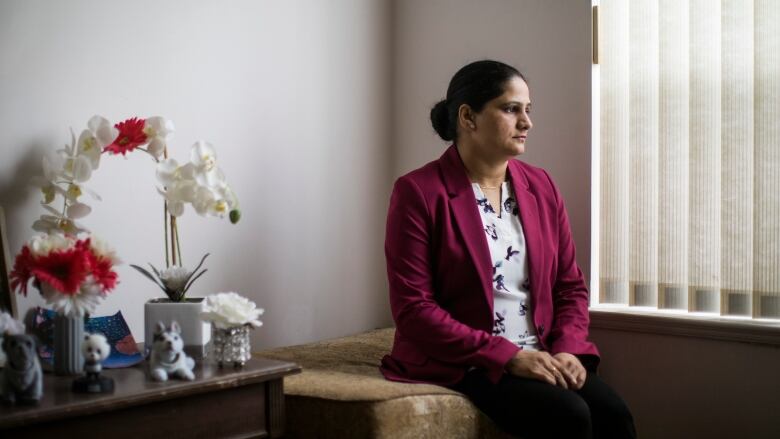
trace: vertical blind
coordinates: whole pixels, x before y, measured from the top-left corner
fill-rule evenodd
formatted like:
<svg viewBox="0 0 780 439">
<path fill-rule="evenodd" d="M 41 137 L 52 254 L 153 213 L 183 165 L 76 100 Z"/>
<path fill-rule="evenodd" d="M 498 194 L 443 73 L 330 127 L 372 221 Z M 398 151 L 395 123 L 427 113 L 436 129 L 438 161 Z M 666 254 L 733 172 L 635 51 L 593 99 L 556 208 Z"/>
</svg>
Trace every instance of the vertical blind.
<svg viewBox="0 0 780 439">
<path fill-rule="evenodd" d="M 599 302 L 766 318 L 780 318 L 780 0 L 601 0 L 599 8 L 600 241 Z"/>
</svg>

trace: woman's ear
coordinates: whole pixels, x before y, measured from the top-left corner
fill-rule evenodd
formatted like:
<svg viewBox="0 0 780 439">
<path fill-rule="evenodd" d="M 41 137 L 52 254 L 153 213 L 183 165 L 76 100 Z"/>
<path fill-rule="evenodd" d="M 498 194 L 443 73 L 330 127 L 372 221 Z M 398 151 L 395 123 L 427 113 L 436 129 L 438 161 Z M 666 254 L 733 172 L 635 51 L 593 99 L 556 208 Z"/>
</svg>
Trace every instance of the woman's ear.
<svg viewBox="0 0 780 439">
<path fill-rule="evenodd" d="M 458 123 L 459 127 L 465 130 L 476 130 L 475 115 L 470 106 L 466 104 L 462 104 L 458 109 Z"/>
</svg>

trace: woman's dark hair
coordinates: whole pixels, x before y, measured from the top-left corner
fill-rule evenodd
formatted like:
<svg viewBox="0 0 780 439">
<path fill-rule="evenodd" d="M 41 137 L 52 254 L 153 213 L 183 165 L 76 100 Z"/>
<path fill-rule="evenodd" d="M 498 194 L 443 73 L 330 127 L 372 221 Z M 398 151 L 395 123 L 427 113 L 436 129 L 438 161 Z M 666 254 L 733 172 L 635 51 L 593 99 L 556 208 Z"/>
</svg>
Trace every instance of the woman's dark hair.
<svg viewBox="0 0 780 439">
<path fill-rule="evenodd" d="M 445 100 L 440 101 L 431 109 L 430 116 L 433 128 L 444 141 L 453 141 L 456 137 L 457 120 L 459 107 L 464 104 L 469 105 L 474 112 L 480 112 L 486 103 L 504 93 L 505 83 L 515 77 L 519 77 L 525 81 L 525 77 L 515 68 L 502 62 L 490 60 L 484 60 L 471 63 L 463 67 L 454 75 L 449 84 Z"/>
</svg>

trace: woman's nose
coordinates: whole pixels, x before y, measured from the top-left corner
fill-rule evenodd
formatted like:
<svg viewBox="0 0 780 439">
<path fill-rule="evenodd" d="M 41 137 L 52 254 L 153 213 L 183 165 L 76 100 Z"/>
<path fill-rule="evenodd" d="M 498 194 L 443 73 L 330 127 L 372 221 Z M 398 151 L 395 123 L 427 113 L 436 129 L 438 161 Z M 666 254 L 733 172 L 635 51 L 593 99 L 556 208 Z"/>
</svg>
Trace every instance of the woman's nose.
<svg viewBox="0 0 780 439">
<path fill-rule="evenodd" d="M 533 124 L 528 114 L 523 114 L 518 118 L 518 122 L 517 124 L 520 129 L 530 130 L 533 126 Z"/>
</svg>

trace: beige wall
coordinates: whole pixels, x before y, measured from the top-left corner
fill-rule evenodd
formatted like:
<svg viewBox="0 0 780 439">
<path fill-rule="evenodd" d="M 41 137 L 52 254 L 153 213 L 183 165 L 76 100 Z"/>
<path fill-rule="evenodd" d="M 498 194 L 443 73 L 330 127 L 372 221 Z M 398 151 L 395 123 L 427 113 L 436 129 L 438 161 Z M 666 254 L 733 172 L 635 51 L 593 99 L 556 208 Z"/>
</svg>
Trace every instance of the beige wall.
<svg viewBox="0 0 780 439">
<path fill-rule="evenodd" d="M 216 146 L 223 169 L 241 200 L 243 219 L 237 226 L 187 212 L 180 223 L 184 262 L 192 264 L 209 251 L 208 272 L 194 285 L 193 296 L 234 289 L 266 308 L 265 326 L 254 332 L 255 347 L 261 348 L 316 340 L 389 325 L 382 246 L 388 186 L 390 63 L 389 1 L 206 1 L 77 1 L 7 0 L 0 3 L 0 199 L 7 212 L 11 253 L 16 253 L 32 232 L 30 224 L 42 211 L 36 191 L 27 187 L 29 177 L 40 170 L 40 156 L 44 150 L 59 148 L 70 139 L 69 126 L 79 132 L 96 112 L 116 121 L 133 116 L 164 115 L 178 126 L 171 153 L 180 160 L 187 160 L 191 143 L 204 138 Z M 137 154 L 127 158 L 105 157 L 89 185 L 104 197 L 84 223 L 115 247 L 126 264 L 118 268 L 121 284 L 96 311 L 100 316 L 121 310 L 139 342 L 143 337 L 143 302 L 162 293 L 127 264 L 163 263 L 161 200 L 155 191 L 154 167 L 148 158 Z M 24 309 L 41 302 L 35 293 L 21 303 Z"/>
<path fill-rule="evenodd" d="M 577 247 L 577 259 L 584 273 L 590 275 L 590 193 L 591 79 L 590 0 L 499 0 L 487 2 L 464 0 L 397 0 L 395 4 L 395 113 L 393 177 L 397 177 L 440 156 L 446 146 L 432 129 L 429 119 L 430 108 L 445 96 L 450 77 L 462 66 L 472 61 L 491 58 L 506 62 L 518 68 L 528 78 L 533 104 L 532 118 L 534 125 L 527 143 L 527 151 L 520 159 L 548 170 L 560 188 L 566 202 Z"/>
</svg>

